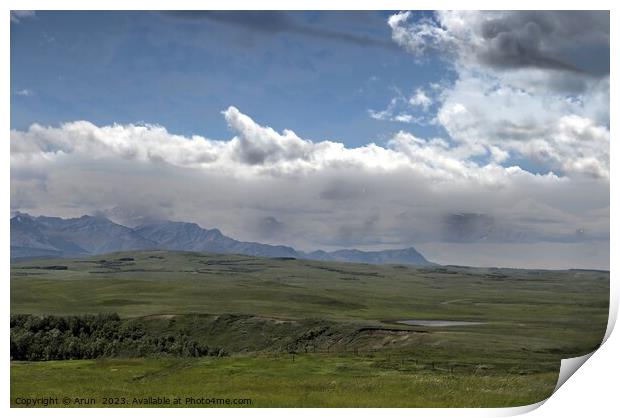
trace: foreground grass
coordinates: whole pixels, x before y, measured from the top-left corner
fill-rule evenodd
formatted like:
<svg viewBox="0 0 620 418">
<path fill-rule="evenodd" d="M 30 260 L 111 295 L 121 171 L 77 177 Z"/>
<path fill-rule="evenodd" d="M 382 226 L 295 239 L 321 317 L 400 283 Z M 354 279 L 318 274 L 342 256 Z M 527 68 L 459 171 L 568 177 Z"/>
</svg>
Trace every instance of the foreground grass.
<svg viewBox="0 0 620 418">
<path fill-rule="evenodd" d="M 252 399 L 250 407 L 502 407 L 526 405 L 540 401 L 550 396 L 557 380 L 557 371 L 524 375 L 508 374 L 450 373 L 446 371 L 418 369 L 413 364 L 399 363 L 393 367 L 385 367 L 386 358 L 306 354 L 293 356 L 238 356 L 227 358 L 176 359 L 122 359 L 11 363 L 11 405 L 17 407 L 16 398 L 68 397 L 72 399 L 70 406 L 75 406 L 74 398 L 94 399 L 94 403 L 85 406 L 103 407 L 103 398 L 125 398 L 125 407 L 132 407 L 133 399 L 149 397 L 187 398 Z"/>
</svg>

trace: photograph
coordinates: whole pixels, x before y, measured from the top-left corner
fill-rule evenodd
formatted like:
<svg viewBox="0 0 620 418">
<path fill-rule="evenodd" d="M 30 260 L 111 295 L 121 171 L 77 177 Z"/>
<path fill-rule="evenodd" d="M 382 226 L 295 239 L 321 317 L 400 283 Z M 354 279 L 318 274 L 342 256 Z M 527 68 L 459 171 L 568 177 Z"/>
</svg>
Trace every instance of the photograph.
<svg viewBox="0 0 620 418">
<path fill-rule="evenodd" d="M 610 291 L 610 10 L 75 10 L 10 10 L 9 68 L 10 184 L 10 281 L 10 408 L 519 408 L 542 403 L 560 386 L 563 360 L 587 356 L 603 345 L 614 306 Z"/>
</svg>

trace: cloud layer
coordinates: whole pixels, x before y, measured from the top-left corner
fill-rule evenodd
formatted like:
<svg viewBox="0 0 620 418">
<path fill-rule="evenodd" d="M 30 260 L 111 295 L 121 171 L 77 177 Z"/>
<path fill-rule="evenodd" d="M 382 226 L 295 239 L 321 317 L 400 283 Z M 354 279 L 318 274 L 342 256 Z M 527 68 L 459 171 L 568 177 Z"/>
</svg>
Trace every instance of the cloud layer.
<svg viewBox="0 0 620 418">
<path fill-rule="evenodd" d="M 75 158 L 99 160 L 115 159 L 223 172 L 239 177 L 261 175 L 277 177 L 303 177 L 326 170 L 356 170 L 372 173 L 390 173 L 405 170 L 424 180 L 439 185 L 455 182 L 470 182 L 481 185 L 505 185 L 521 177 L 533 182 L 562 181 L 560 177 L 551 172 L 540 175 L 533 174 L 516 166 L 504 167 L 493 160 L 481 164 L 467 158 L 475 153 L 460 147 L 452 147 L 442 138 L 422 139 L 403 131 L 398 132 L 383 147 L 373 143 L 357 148 L 347 148 L 342 143 L 330 141 L 315 142 L 301 138 L 288 128 L 280 133 L 267 126 L 262 126 L 232 106 L 222 112 L 235 136 L 227 141 L 208 139 L 200 136 L 186 137 L 169 133 L 164 127 L 153 125 L 116 125 L 99 127 L 85 121 L 67 123 L 57 127 L 47 127 L 36 124 L 31 126 L 28 131 L 11 131 L 11 154 L 14 167 L 47 162 L 68 161 Z M 578 121 L 566 120 L 561 127 L 566 131 L 564 141 L 570 141 L 573 135 L 587 134 L 599 139 L 606 140 L 605 134 Z"/>
<path fill-rule="evenodd" d="M 147 125 L 116 125 L 99 127 L 87 122 L 73 122 L 57 127 L 31 126 L 28 131 L 11 131 L 12 208 L 34 213 L 74 216 L 116 206 L 130 210 L 138 208 L 142 216 L 196 221 L 207 227 L 216 226 L 236 238 L 291 244 L 303 249 L 352 247 L 386 248 L 433 242 L 550 242 L 573 243 L 608 240 L 608 184 L 598 179 L 561 177 L 554 174 L 533 174 L 516 166 L 504 167 L 492 161 L 482 164 L 463 158 L 459 147 L 451 147 L 442 139 L 424 140 L 400 131 L 384 146 L 372 144 L 357 148 L 347 148 L 341 143 L 329 141 L 316 142 L 298 137 L 292 130 L 279 132 L 255 122 L 235 108 L 231 107 L 222 113 L 236 136 L 226 141 L 174 135 L 162 127 Z M 446 226 L 455 219 L 455 214 L 482 214 L 492 220 L 461 228 L 468 234 L 452 236 L 446 234 Z M 585 202 L 579 197 L 588 194 Z"/>
</svg>

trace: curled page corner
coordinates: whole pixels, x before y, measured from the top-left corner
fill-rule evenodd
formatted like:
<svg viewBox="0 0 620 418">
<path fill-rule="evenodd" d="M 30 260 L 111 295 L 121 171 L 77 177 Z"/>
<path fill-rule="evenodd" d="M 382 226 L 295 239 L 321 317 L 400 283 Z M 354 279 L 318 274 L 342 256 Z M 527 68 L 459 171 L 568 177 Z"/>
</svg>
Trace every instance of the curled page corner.
<svg viewBox="0 0 620 418">
<path fill-rule="evenodd" d="M 558 380 L 553 392 L 554 394 L 580 367 L 596 352 L 595 351 L 579 357 L 569 358 L 561 360 L 560 372 L 559 373 Z"/>
<path fill-rule="evenodd" d="M 508 417 L 513 416 L 522 415 L 530 412 L 540 407 L 546 402 L 548 398 L 532 404 L 522 406 L 503 408 L 501 410 L 496 416 Z"/>
<path fill-rule="evenodd" d="M 597 351 L 595 350 L 590 353 L 579 357 L 570 358 L 561 360 L 560 372 L 559 373 L 558 380 L 553 392 L 554 394 L 582 365 Z M 618 309 L 618 297 L 617 293 L 612 291 L 610 297 L 608 320 L 606 331 L 600 346 L 602 346 L 607 340 L 613 331 L 617 319 Z"/>
<path fill-rule="evenodd" d="M 571 358 L 563 359 L 561 361 L 560 369 L 556 385 L 550 397 L 533 404 L 515 407 L 504 408 L 502 412 L 506 414 L 501 414 L 498 416 L 513 416 L 525 414 L 534 410 L 540 407 L 576 372 L 596 351 L 596 350 L 583 356 Z"/>
</svg>

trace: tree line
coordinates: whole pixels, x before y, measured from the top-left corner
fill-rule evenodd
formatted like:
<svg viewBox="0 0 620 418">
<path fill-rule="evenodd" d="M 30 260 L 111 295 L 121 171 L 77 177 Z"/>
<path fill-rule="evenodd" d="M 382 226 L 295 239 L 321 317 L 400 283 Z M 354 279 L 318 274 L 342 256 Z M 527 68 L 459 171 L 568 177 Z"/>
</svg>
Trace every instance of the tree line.
<svg viewBox="0 0 620 418">
<path fill-rule="evenodd" d="M 23 314 L 11 315 L 10 324 L 10 354 L 12 360 L 43 361 L 47 360 L 92 359 L 103 357 L 138 357 L 161 356 L 194 357 L 207 356 L 224 356 L 228 354 L 221 348 L 210 347 L 178 330 L 164 334 L 159 334 L 146 328 L 143 323 L 135 320 L 122 320 L 117 313 L 103 313 L 94 315 L 70 316 L 39 316 Z"/>
</svg>

